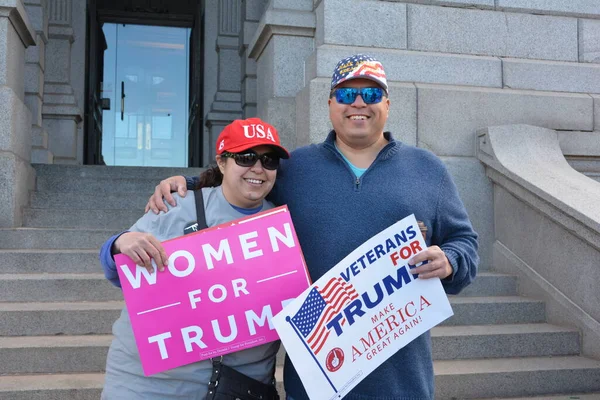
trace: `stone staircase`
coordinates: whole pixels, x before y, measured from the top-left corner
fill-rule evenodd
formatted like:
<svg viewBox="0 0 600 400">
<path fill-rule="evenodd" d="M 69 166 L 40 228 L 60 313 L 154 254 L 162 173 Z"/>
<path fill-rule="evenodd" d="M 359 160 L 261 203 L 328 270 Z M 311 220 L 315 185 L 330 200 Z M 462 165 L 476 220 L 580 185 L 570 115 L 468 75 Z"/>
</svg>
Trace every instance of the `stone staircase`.
<svg viewBox="0 0 600 400">
<path fill-rule="evenodd" d="M 131 225 L 141 215 L 148 196 L 162 177 L 181 174 L 185 170 L 127 167 L 36 165 L 37 182 L 21 228 L 0 230 L 0 400 L 98 400 L 101 391 L 106 354 L 111 340 L 111 328 L 123 305 L 121 292 L 105 281 L 97 258 L 98 248 L 108 236 Z M 436 399 L 532 398 L 537 399 L 600 399 L 600 361 L 580 356 L 580 333 L 573 329 L 545 323 L 545 306 L 543 302 L 518 296 L 516 277 L 482 271 L 474 284 L 459 296 L 450 298 L 456 315 L 432 331 L 436 379 Z M 281 381 L 281 367 L 276 373 Z M 279 365 L 283 359 L 283 352 L 279 357 Z"/>
</svg>

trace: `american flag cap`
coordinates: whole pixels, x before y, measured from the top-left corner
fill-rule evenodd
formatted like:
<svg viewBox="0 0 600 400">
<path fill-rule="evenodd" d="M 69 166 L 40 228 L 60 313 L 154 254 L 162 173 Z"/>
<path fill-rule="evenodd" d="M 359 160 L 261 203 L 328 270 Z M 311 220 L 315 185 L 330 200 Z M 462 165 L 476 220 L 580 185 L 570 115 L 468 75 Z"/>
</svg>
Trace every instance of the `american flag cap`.
<svg viewBox="0 0 600 400">
<path fill-rule="evenodd" d="M 340 84 L 348 80 L 361 78 L 371 80 L 375 82 L 387 92 L 388 92 L 388 87 L 385 72 L 382 63 L 370 56 L 362 54 L 356 54 L 339 61 L 336 66 L 332 77 L 331 88 L 332 90 Z"/>
</svg>

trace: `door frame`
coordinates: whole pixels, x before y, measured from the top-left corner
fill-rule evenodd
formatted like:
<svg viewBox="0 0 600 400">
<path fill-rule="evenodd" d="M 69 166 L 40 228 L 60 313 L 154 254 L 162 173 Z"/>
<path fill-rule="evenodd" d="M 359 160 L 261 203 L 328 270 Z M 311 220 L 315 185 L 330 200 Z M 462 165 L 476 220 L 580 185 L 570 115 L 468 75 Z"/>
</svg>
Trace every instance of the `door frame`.
<svg viewBox="0 0 600 400">
<path fill-rule="evenodd" d="M 188 124 L 188 167 L 200 167 L 202 162 L 203 128 L 204 124 L 203 108 L 204 34 L 203 30 L 204 22 L 204 0 L 196 1 L 196 5 L 189 12 L 172 14 L 156 12 L 112 10 L 98 9 L 98 0 L 87 0 L 88 7 L 94 7 L 87 10 L 88 15 L 96 17 L 99 28 L 105 23 L 116 23 L 191 28 L 194 36 L 201 39 L 194 46 L 190 46 L 190 66 L 199 67 L 200 74 L 194 76 L 190 68 L 190 86 L 189 90 L 190 96 L 188 104 L 190 113 L 188 118 L 192 118 L 191 111 L 194 111 L 194 122 Z M 102 147 L 101 133 L 94 132 L 89 116 L 84 121 L 84 164 L 104 164 L 102 160 Z M 94 62 L 98 56 L 98 46 L 93 46 L 90 42 L 94 35 L 88 31 L 86 41 L 86 70 L 88 74 L 85 91 L 86 95 L 86 112 L 92 105 L 87 105 L 92 95 L 88 77 L 94 76 L 100 73 L 98 65 Z"/>
<path fill-rule="evenodd" d="M 194 17 L 190 43 L 191 52 L 190 61 L 190 79 L 188 123 L 188 132 L 189 166 L 198 167 L 204 166 L 203 158 L 204 150 L 204 140 L 203 136 L 204 128 L 204 93 L 203 89 L 204 75 L 204 30 L 201 28 L 205 25 L 204 16 L 204 0 L 199 0 Z"/>
<path fill-rule="evenodd" d="M 96 12 L 96 0 L 87 0 L 86 18 L 87 22 L 86 27 L 86 49 L 85 60 L 87 75 L 85 80 L 84 119 L 84 164 L 104 164 L 101 150 L 102 148 L 102 114 L 100 92 L 101 76 L 103 73 L 103 54 L 107 46 Z"/>
</svg>

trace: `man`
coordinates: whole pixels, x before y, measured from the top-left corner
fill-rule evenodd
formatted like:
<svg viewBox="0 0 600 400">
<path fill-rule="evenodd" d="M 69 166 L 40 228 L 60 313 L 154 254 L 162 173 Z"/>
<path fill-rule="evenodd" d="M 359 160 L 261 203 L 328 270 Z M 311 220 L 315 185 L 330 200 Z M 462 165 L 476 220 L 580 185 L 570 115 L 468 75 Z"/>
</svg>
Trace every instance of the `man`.
<svg viewBox="0 0 600 400">
<path fill-rule="evenodd" d="M 362 243 L 400 219 L 413 214 L 428 227 L 427 238 L 429 249 L 410 260 L 412 264 L 429 261 L 415 270 L 420 279 L 439 277 L 447 293 L 456 294 L 474 279 L 478 266 L 477 235 L 473 230 L 454 183 L 441 160 L 429 151 L 395 141 L 390 132 L 383 132 L 389 112 L 388 86 L 383 66 L 373 58 L 362 54 L 342 59 L 334 69 L 328 106 L 333 129 L 323 143 L 311 145 L 295 150 L 289 160 L 283 160 L 275 186 L 269 198 L 277 205 L 288 204 L 311 277 L 315 281 Z M 434 380 L 430 334 L 425 333 L 397 352 L 353 389 L 345 398 L 352 400 L 403 399 L 434 399 Z M 172 204 L 171 189 L 184 194 L 186 184 L 183 177 L 173 177 L 161 182 L 147 206 L 155 212 L 166 209 L 162 197 Z M 308 399 L 301 382 L 290 360 L 285 358 L 284 381 L 287 395 L 295 400 Z"/>
</svg>

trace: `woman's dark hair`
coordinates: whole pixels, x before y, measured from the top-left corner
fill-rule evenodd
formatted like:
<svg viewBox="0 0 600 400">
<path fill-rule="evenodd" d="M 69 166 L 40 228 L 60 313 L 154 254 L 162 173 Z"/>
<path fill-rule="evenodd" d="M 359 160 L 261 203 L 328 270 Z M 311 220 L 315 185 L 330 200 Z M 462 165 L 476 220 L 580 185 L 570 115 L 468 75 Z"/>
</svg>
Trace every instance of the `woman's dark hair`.
<svg viewBox="0 0 600 400">
<path fill-rule="evenodd" d="M 214 187 L 218 186 L 222 184 L 223 176 L 219 168 L 216 164 L 209 165 L 204 172 L 200 174 L 199 179 L 200 177 L 198 184 L 194 188 L 195 191 L 204 187 Z"/>
</svg>

